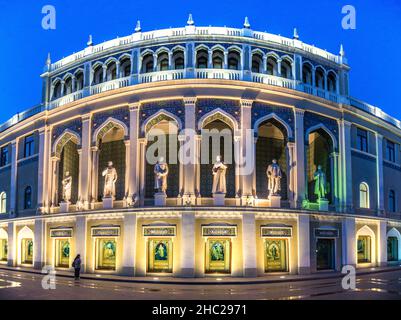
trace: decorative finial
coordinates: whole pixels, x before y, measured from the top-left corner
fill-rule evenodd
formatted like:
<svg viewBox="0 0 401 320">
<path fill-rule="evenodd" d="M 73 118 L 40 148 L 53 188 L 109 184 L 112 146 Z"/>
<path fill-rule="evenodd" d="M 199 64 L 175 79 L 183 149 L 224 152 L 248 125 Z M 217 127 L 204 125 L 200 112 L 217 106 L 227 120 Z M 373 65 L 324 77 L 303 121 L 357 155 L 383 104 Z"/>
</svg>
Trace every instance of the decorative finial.
<svg viewBox="0 0 401 320">
<path fill-rule="evenodd" d="M 141 24 L 140 20 L 138 20 L 135 28 L 135 32 L 141 32 Z"/>
<path fill-rule="evenodd" d="M 340 49 L 340 53 L 339 53 L 341 57 L 344 57 L 345 56 L 345 52 L 344 49 L 343 44 L 341 44 Z"/>
<path fill-rule="evenodd" d="M 51 55 L 49 51 L 46 61 L 46 65 L 49 66 L 51 63 Z"/>
<path fill-rule="evenodd" d="M 249 29 L 250 27 L 250 25 L 248 17 L 245 17 L 244 25 L 243 23 L 244 28 Z"/>
<path fill-rule="evenodd" d="M 93 42 L 92 35 L 89 35 L 89 38 L 87 44 L 89 46 L 93 46 Z"/>
<path fill-rule="evenodd" d="M 294 28 L 293 39 L 298 40 L 299 40 L 299 35 L 297 29 L 298 28 Z"/>
<path fill-rule="evenodd" d="M 187 25 L 191 25 L 190 26 L 194 25 L 194 21 L 192 15 L 193 14 L 189 14 L 188 20 L 187 21 Z"/>
</svg>

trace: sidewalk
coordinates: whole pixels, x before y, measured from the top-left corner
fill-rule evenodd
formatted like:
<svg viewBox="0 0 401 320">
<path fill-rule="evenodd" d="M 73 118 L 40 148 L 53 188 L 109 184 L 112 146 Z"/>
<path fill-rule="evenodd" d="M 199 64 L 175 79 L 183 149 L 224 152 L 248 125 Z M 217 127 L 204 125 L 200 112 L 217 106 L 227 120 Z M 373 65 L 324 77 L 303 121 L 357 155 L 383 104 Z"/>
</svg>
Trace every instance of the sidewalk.
<svg viewBox="0 0 401 320">
<path fill-rule="evenodd" d="M 148 277 L 130 277 L 115 275 L 85 273 L 81 274 L 81 279 L 119 282 L 157 284 L 192 285 L 230 285 L 263 284 L 276 283 L 295 282 L 315 280 L 340 278 L 344 276 L 342 273 L 332 271 L 334 272 L 321 272 L 308 275 L 272 275 L 253 278 L 229 277 L 222 276 L 197 278 L 181 278 L 160 276 Z M 384 272 L 401 271 L 401 266 L 397 266 L 369 268 L 357 269 L 356 274 L 359 276 Z M 40 270 L 24 267 L 10 267 L 2 265 L 0 266 L 0 270 L 22 272 L 34 274 L 42 274 Z M 61 271 L 57 270 L 57 276 L 62 277 L 73 278 L 73 271 Z"/>
</svg>

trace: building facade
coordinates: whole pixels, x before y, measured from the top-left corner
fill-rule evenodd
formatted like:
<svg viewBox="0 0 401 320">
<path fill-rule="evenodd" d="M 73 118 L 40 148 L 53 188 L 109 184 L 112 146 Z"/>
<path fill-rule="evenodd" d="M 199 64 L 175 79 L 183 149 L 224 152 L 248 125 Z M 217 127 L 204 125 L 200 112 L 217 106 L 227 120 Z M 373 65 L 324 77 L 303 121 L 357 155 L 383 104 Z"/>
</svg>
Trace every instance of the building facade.
<svg viewBox="0 0 401 320">
<path fill-rule="evenodd" d="M 132 35 L 96 45 L 90 39 L 85 49 L 54 63 L 48 58 L 43 75 L 43 100 L 41 104 L 14 117 L 0 127 L 0 261 L 11 266 L 27 266 L 39 269 L 48 264 L 60 269 L 69 269 L 76 254 L 81 254 L 84 272 L 140 276 L 200 277 L 214 275 L 251 277 L 278 273 L 303 274 L 325 270 L 340 270 L 343 265 L 370 267 L 399 263 L 401 259 L 401 123 L 375 107 L 351 97 L 349 91 L 349 68 L 343 48 L 338 56 L 303 43 L 295 31 L 292 39 L 252 30 L 247 20 L 243 28 L 197 27 L 190 16 L 186 27 L 142 32 L 139 24 Z M 227 167 L 224 196 L 212 194 L 214 156 L 204 144 L 208 130 L 228 133 L 218 151 Z M 162 135 L 169 141 L 163 155 L 169 167 L 168 184 L 164 197 L 158 197 L 155 187 L 154 163 L 150 163 L 147 156 Z M 268 195 L 267 166 L 276 158 L 281 170 L 280 196 L 275 200 Z M 104 197 L 105 184 L 104 171 L 111 160 L 117 177 L 112 198 Z M 318 197 L 315 190 L 318 167 L 325 173 L 325 197 Z M 189 162 L 180 161 L 186 154 L 184 145 L 191 144 Z M 65 191 L 65 177 L 70 177 L 67 201 Z"/>
</svg>

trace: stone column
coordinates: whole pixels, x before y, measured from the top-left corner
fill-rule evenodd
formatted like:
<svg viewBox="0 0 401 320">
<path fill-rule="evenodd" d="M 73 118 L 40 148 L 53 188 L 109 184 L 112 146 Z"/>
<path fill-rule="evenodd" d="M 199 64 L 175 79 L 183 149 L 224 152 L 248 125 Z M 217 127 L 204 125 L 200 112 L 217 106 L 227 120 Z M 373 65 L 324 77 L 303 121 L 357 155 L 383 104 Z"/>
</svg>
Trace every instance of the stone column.
<svg viewBox="0 0 401 320">
<path fill-rule="evenodd" d="M 383 137 L 381 134 L 377 133 L 375 134 L 376 140 L 376 164 L 377 188 L 377 200 L 378 198 L 377 207 L 377 211 L 378 215 L 382 215 L 384 212 L 384 189 L 383 168 Z"/>
<path fill-rule="evenodd" d="M 340 176 L 338 162 L 339 156 L 338 152 L 334 152 L 330 154 L 332 171 L 333 188 L 332 192 L 334 193 L 332 195 L 334 199 L 334 203 L 337 211 L 340 209 L 340 205 L 339 188 Z"/>
<path fill-rule="evenodd" d="M 129 155 L 130 159 L 129 163 L 130 165 L 129 188 L 129 196 L 135 203 L 138 193 L 138 176 L 139 170 L 138 166 L 139 162 L 138 151 L 138 123 L 139 123 L 138 119 L 139 103 L 136 103 L 129 106 L 130 114 L 130 144 Z"/>
<path fill-rule="evenodd" d="M 122 270 L 122 274 L 126 276 L 134 276 L 135 274 L 136 240 L 137 219 L 136 214 L 124 214 L 124 226 L 123 249 Z"/>
<path fill-rule="evenodd" d="M 228 69 L 228 52 L 226 49 L 224 52 L 224 62 L 223 69 Z"/>
<path fill-rule="evenodd" d="M 244 198 L 251 198 L 253 201 L 253 179 L 255 168 L 255 149 L 254 136 L 252 131 L 252 110 L 253 100 L 240 100 L 241 112 L 241 138 L 239 142 L 235 142 L 241 145 L 240 150 L 241 150 L 240 157 L 236 158 L 236 162 L 239 166 L 239 172 L 235 173 L 240 175 L 238 176 L 242 181 L 242 192 L 243 202 L 246 201 Z M 244 204 L 249 204 L 249 202 Z"/>
<path fill-rule="evenodd" d="M 125 140 L 124 143 L 126 148 L 125 153 L 125 189 L 124 198 L 126 202 L 125 204 L 128 205 L 126 206 L 131 205 L 131 202 L 132 198 L 129 199 L 129 193 L 130 193 L 129 189 L 130 183 L 129 185 L 130 174 L 131 176 L 130 168 L 131 170 L 130 161 L 131 160 L 130 153 L 130 140 Z"/>
<path fill-rule="evenodd" d="M 146 151 L 147 139 L 145 138 L 141 138 L 140 140 L 139 138 L 140 150 L 140 165 L 139 169 L 140 171 L 140 205 L 144 205 L 145 196 L 146 190 L 145 181 L 146 175 L 145 177 L 146 171 Z"/>
<path fill-rule="evenodd" d="M 195 213 L 182 213 L 181 225 L 181 270 L 179 276 L 182 277 L 194 277 L 195 271 L 195 257 L 194 253 L 195 251 Z"/>
<path fill-rule="evenodd" d="M 36 221 L 35 219 L 34 234 L 34 254 L 33 252 L 34 269 L 36 269 L 41 270 L 43 267 L 45 263 L 45 239 L 46 225 L 45 220 L 41 219 L 37 219 Z"/>
<path fill-rule="evenodd" d="M 80 189 L 80 194 L 79 196 L 83 204 L 85 210 L 89 208 L 90 195 L 89 197 L 90 190 L 91 164 L 90 154 L 91 138 L 91 119 L 90 115 L 82 116 L 82 153 L 80 159 L 80 180 L 79 182 L 81 186 Z"/>
<path fill-rule="evenodd" d="M 256 242 L 256 233 L 255 214 L 251 213 L 243 213 L 242 216 L 242 227 L 243 257 L 243 271 L 244 277 L 257 277 L 257 265 Z"/>
<path fill-rule="evenodd" d="M 75 255 L 80 254 L 81 256 L 82 263 L 81 268 L 81 272 L 85 272 L 85 268 L 87 264 L 86 248 L 87 234 L 87 221 L 86 216 L 78 216 L 76 219 L 75 235 L 76 243 L 75 247 L 76 245 Z"/>
<path fill-rule="evenodd" d="M 155 52 L 155 54 L 153 54 L 153 71 L 156 72 L 158 71 L 158 56 Z"/>
<path fill-rule="evenodd" d="M 208 50 L 208 67 L 209 69 L 213 68 L 213 54 L 212 50 Z"/>
<path fill-rule="evenodd" d="M 107 80 L 107 66 L 104 65 L 103 68 L 103 72 L 102 77 L 103 81 L 101 82 L 106 82 Z"/>
<path fill-rule="evenodd" d="M 306 214 L 299 214 L 298 217 L 298 274 L 302 275 L 303 274 L 310 274 L 310 254 L 311 256 L 310 247 L 310 216 Z"/>
<path fill-rule="evenodd" d="M 184 97 L 185 113 L 185 123 L 184 136 L 185 150 L 181 146 L 180 149 L 182 152 L 182 157 L 180 157 L 180 163 L 185 162 L 183 165 L 183 178 L 184 200 L 186 202 L 190 202 L 191 204 L 195 204 L 196 175 L 197 165 L 199 160 L 198 155 L 196 133 L 196 117 L 195 113 L 196 107 L 196 97 Z"/>
<path fill-rule="evenodd" d="M 38 167 L 39 165 L 38 174 L 38 193 L 37 198 L 38 208 L 39 208 L 38 212 L 41 213 L 45 212 L 45 196 L 47 192 L 47 184 L 46 182 L 48 169 L 49 152 L 48 148 L 49 130 L 44 126 L 39 132 L 39 154 Z"/>
<path fill-rule="evenodd" d="M 352 183 L 352 167 L 351 144 L 351 123 L 344 120 L 339 120 L 339 126 L 340 130 L 339 135 L 340 139 L 339 144 L 339 151 L 340 155 L 339 164 L 339 181 L 341 210 L 344 212 L 352 210 L 353 206 Z"/>
<path fill-rule="evenodd" d="M 295 197 L 296 183 L 296 164 L 295 166 L 296 161 L 295 158 L 296 146 L 294 142 L 288 142 L 287 145 L 288 162 L 287 164 L 288 172 L 287 176 L 288 192 L 288 200 L 289 198 L 291 208 L 296 208 L 297 205 Z"/>
<path fill-rule="evenodd" d="M 295 156 L 296 161 L 295 172 L 296 176 L 295 185 L 295 195 L 294 199 L 296 202 L 298 207 L 302 207 L 302 202 L 304 199 L 306 190 L 305 185 L 305 149 L 304 126 L 304 110 L 299 109 L 295 109 L 295 128 L 296 158 Z"/>
<path fill-rule="evenodd" d="M 59 170 L 59 166 L 60 160 L 58 157 L 54 157 L 50 160 L 52 160 L 52 173 L 51 192 L 51 207 L 53 208 L 58 206 L 58 188 Z"/>
<path fill-rule="evenodd" d="M 263 57 L 263 73 L 266 74 L 267 74 L 267 57 L 265 54 Z"/>
<path fill-rule="evenodd" d="M 15 217 L 17 210 L 17 178 L 18 162 L 17 164 L 18 158 L 18 144 L 19 146 L 18 140 L 14 140 L 11 144 L 11 168 L 10 195 L 10 217 Z"/>
<path fill-rule="evenodd" d="M 378 223 L 378 242 L 377 240 L 378 247 L 377 252 L 378 256 L 377 260 L 378 262 L 378 266 L 381 267 L 387 266 L 387 221 L 381 219 Z"/>
<path fill-rule="evenodd" d="M 342 261 L 343 265 L 350 265 L 355 267 L 357 262 L 356 259 L 356 223 L 355 218 L 347 217 L 342 221 Z"/>
<path fill-rule="evenodd" d="M 201 193 L 200 195 L 200 187 L 201 167 L 201 146 L 202 136 L 200 135 L 196 135 L 195 138 L 196 149 L 195 150 L 196 154 L 195 157 L 197 160 L 195 168 L 196 178 L 195 191 L 196 197 L 198 197 L 200 202 Z"/>
<path fill-rule="evenodd" d="M 92 152 L 92 166 L 91 193 L 91 197 L 92 209 L 94 209 L 94 205 L 98 200 L 98 175 L 99 155 L 99 150 L 97 146 L 94 146 L 91 148 Z"/>
<path fill-rule="evenodd" d="M 8 225 L 8 240 L 7 244 L 8 248 L 7 265 L 11 267 L 16 266 L 17 262 L 17 235 L 16 226 L 15 222 L 9 222 Z"/>
<path fill-rule="evenodd" d="M 282 76 L 281 73 L 281 69 L 282 59 L 278 59 L 277 62 L 277 76 L 281 77 Z"/>
</svg>

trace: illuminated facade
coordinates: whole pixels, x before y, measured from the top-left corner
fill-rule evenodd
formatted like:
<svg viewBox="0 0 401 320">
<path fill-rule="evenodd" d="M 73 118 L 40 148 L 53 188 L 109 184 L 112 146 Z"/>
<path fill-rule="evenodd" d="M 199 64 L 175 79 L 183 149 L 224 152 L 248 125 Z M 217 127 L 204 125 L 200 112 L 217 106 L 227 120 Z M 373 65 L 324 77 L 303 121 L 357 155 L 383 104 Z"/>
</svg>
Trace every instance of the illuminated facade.
<svg viewBox="0 0 401 320">
<path fill-rule="evenodd" d="M 197 27 L 190 16 L 186 27 L 142 32 L 139 24 L 132 35 L 95 45 L 90 41 L 84 50 L 54 63 L 48 58 L 43 75 L 43 104 L 14 117 L 0 127 L 0 263 L 37 268 L 48 265 L 67 270 L 76 254 L 82 254 L 84 272 L 108 273 L 134 276 L 157 275 L 195 277 L 218 275 L 251 277 L 278 273 L 305 274 L 322 270 L 340 270 L 343 265 L 380 266 L 401 261 L 401 152 L 401 123 L 379 109 L 350 97 L 348 85 L 349 69 L 343 48 L 338 56 L 301 42 L 295 30 L 293 39 L 251 30 L 247 20 L 243 28 Z M 229 148 L 220 151 L 227 166 L 225 195 L 219 198 L 212 195 L 214 156 L 208 153 L 208 163 L 173 161 L 184 155 L 183 146 L 193 139 L 192 159 L 200 159 L 206 151 L 203 145 L 206 129 L 228 132 Z M 155 195 L 154 164 L 148 162 L 147 154 L 162 132 L 170 141 L 164 155 L 169 168 L 166 198 Z M 267 166 L 277 159 L 281 174 L 279 197 L 268 197 Z M 110 197 L 104 197 L 104 171 L 111 160 L 117 177 Z M 319 165 L 325 175 L 325 199 L 317 198 L 315 177 Z M 240 161 L 227 160 L 246 158 L 252 169 L 244 170 Z"/>
</svg>

